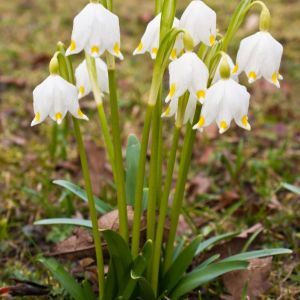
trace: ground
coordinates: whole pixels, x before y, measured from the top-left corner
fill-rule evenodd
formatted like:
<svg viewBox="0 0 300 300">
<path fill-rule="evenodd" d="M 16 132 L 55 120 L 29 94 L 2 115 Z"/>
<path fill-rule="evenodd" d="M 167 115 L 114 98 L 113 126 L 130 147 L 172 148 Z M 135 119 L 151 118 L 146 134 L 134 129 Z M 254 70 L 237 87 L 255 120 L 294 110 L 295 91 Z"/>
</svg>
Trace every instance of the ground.
<svg viewBox="0 0 300 300">
<path fill-rule="evenodd" d="M 300 0 L 273 1 L 267 0 L 272 14 L 272 33 L 285 47 L 282 69 L 284 80 L 280 91 L 262 80 L 249 87 L 252 95 L 250 119 L 253 130 L 249 133 L 234 127 L 225 135 L 219 136 L 214 127 L 205 134 L 198 134 L 194 150 L 186 203 L 183 213 L 185 220 L 182 225 L 205 235 L 220 233 L 233 230 L 243 230 L 259 223 L 263 226 L 263 235 L 256 244 L 256 248 L 273 247 L 287 247 L 294 251 L 293 256 L 276 258 L 272 269 L 271 286 L 265 299 L 299 299 L 300 291 L 299 245 L 300 241 L 300 206 L 299 197 L 280 186 L 284 182 L 300 186 L 300 106 L 299 101 L 300 83 L 300 35 L 298 29 L 300 25 Z M 32 89 L 47 76 L 49 58 L 53 54 L 58 40 L 69 43 L 70 34 L 73 17 L 87 1 L 81 0 L 65 1 L 23 0 L 1 1 L 0 40 L 0 183 L 1 192 L 0 215 L 0 286 L 8 283 L 11 276 L 40 282 L 45 280 L 45 271 L 35 261 L 36 254 L 46 250 L 49 245 L 66 237 L 71 232 L 69 227 L 38 228 L 32 225 L 35 220 L 45 217 L 86 216 L 87 210 L 83 204 L 51 183 L 55 179 L 68 179 L 82 185 L 76 148 L 71 134 L 68 141 L 68 159 L 63 159 L 61 154 L 52 159 L 49 150 L 52 126 L 50 120 L 35 128 L 29 128 L 32 117 Z M 124 149 L 129 132 L 140 136 L 143 123 L 144 102 L 147 98 L 150 85 L 152 62 L 148 56 L 132 57 L 131 53 L 138 43 L 146 24 L 153 15 L 153 1 L 130 0 L 126 1 L 116 0 L 114 9 L 120 17 L 122 32 L 122 49 L 126 60 L 117 64 L 123 141 Z M 102 148 L 103 144 L 92 98 L 87 96 L 82 102 L 83 109 L 89 116 L 91 121 L 82 125 L 90 155 L 90 161 L 97 160 L 99 164 L 93 164 L 94 189 L 101 198 L 113 203 L 115 199 L 114 187 L 110 183 L 111 179 L 110 170 L 105 160 Z M 222 1 L 211 0 L 207 1 L 218 13 L 219 32 L 223 33 L 238 0 Z M 240 38 L 256 30 L 257 15 L 253 12 L 242 27 L 229 50 L 234 58 Z M 173 124 L 172 120 L 165 120 L 164 125 L 164 135 L 168 140 Z M 218 297 L 208 287 L 206 299 Z M 180 10 L 189 1 L 180 1 Z M 222 293 L 220 286 L 215 291 Z"/>
</svg>

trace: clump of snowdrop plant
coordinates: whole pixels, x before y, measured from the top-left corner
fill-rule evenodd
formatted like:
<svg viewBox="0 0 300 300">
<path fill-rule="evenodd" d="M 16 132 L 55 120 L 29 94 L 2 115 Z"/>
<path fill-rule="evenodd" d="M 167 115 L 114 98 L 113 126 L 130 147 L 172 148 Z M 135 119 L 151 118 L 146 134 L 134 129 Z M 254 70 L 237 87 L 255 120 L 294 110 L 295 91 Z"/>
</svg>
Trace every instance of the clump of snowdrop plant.
<svg viewBox="0 0 300 300">
<path fill-rule="evenodd" d="M 278 87 L 282 76 L 279 71 L 283 47 L 269 33 L 271 15 L 262 1 L 244 0 L 240 1 L 226 30 L 217 30 L 217 13 L 202 0 L 191 1 L 180 18 L 176 18 L 176 0 L 155 1 L 155 17 L 148 24 L 134 55 L 149 52 L 154 61 L 153 74 L 148 103 L 145 109 L 144 127 L 141 142 L 133 135 L 129 139 L 126 156 L 128 169 L 124 170 L 117 94 L 115 57 L 122 59 L 119 20 L 118 16 L 112 12 L 112 0 L 94 1 L 85 6 L 74 19 L 69 48 L 60 43 L 50 63 L 50 76 L 34 89 L 33 95 L 35 116 L 31 125 L 36 125 L 44 121 L 48 115 L 59 124 L 65 122 L 67 111 L 71 113 L 83 174 L 90 215 L 90 220 L 64 219 L 42 220 L 36 224 L 74 224 L 91 228 L 94 240 L 98 274 L 98 299 L 178 299 L 196 289 L 201 285 L 227 272 L 247 268 L 249 258 L 286 253 L 291 253 L 286 249 L 275 249 L 246 253 L 221 260 L 215 256 L 190 272 L 189 268 L 194 258 L 212 244 L 235 235 L 231 233 L 218 236 L 203 242 L 200 235 L 185 246 L 175 244 L 176 231 L 184 197 L 184 189 L 187 178 L 195 136 L 212 123 L 216 123 L 222 135 L 229 129 L 233 119 L 240 128 L 250 131 L 248 112 L 251 97 L 246 87 L 239 82 L 239 75 L 245 71 L 250 84 L 262 77 Z M 92 91 L 94 96 L 106 151 L 112 167 L 116 189 L 116 206 L 119 218 L 119 233 L 109 230 L 102 230 L 98 226 L 97 214 L 111 211 L 112 207 L 98 198 L 96 206 L 93 193 L 85 148 L 80 126 L 89 126 L 78 121 L 89 118 L 79 109 L 79 101 Z M 87 281 L 78 284 L 55 260 L 41 259 L 72 297 L 79 300 L 95 298 Z M 229 45 L 250 9 L 257 4 L 261 9 L 260 31 L 242 40 L 235 60 L 235 54 L 228 55 Z M 166 157 L 162 150 L 163 137 L 160 133 L 163 125 L 162 117 L 175 117 L 171 146 Z M 146 243 L 141 246 L 141 220 L 144 206 L 146 208 L 147 220 Z M 181 147 L 179 168 L 174 196 L 171 192 L 176 158 Z M 101 238 L 106 240 L 109 252 L 109 266 L 105 269 Z M 73 73 L 72 57 L 82 52 L 85 56 Z M 170 213 L 170 228 L 168 238 L 163 241 L 164 231 L 168 208 Z M 134 216 L 133 225 L 128 227 L 127 205 L 133 206 Z M 109 97 L 108 103 L 112 120 L 109 124 L 104 111 L 105 95 Z M 150 135 L 152 135 L 150 167 L 147 175 L 147 153 Z M 166 92 L 162 83 L 167 69 L 169 70 L 169 87 Z M 167 173 L 162 175 L 162 164 L 167 159 Z M 181 141 L 180 134 L 184 126 L 185 138 Z M 63 186 L 74 191 L 66 181 Z M 163 102 L 167 103 L 167 108 L 162 110 Z"/>
</svg>

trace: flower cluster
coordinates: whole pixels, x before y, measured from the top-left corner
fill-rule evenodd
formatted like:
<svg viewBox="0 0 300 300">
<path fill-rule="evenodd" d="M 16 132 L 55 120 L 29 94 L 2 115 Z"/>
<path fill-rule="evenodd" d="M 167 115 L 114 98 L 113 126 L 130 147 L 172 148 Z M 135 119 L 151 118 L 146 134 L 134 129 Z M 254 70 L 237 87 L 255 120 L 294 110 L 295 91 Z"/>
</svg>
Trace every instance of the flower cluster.
<svg viewBox="0 0 300 300">
<path fill-rule="evenodd" d="M 66 56 L 77 54 L 84 50 L 89 55 L 95 58 L 97 83 L 101 92 L 108 93 L 108 75 L 106 63 L 99 57 L 106 51 L 122 60 L 123 56 L 120 50 L 120 37 L 119 18 L 101 5 L 100 3 L 89 3 L 74 19 L 71 42 L 66 52 Z M 35 117 L 30 125 L 34 126 L 44 121 L 48 115 L 60 125 L 68 110 L 76 118 L 88 120 L 87 116 L 82 113 L 80 109 L 78 100 L 88 94 L 92 91 L 92 85 L 86 60 L 84 60 L 77 68 L 75 72 L 76 82 L 76 86 L 63 79 L 59 74 L 57 66 L 52 71 L 50 65 L 50 76 L 35 88 L 33 92 Z"/>
<path fill-rule="evenodd" d="M 247 130 L 251 129 L 248 119 L 248 109 L 250 96 L 245 87 L 238 83 L 238 76 L 243 72 L 247 74 L 250 84 L 262 77 L 279 88 L 280 86 L 279 80 L 283 79 L 279 71 L 283 48 L 281 44 L 275 40 L 264 27 L 261 31 L 242 40 L 240 45 L 235 65 L 227 53 L 223 55 L 212 81 L 212 86 L 208 88 L 209 73 L 207 68 L 197 55 L 191 52 L 185 53 L 169 65 L 170 81 L 170 90 L 166 100 L 171 103 L 162 116 L 167 117 L 177 115 L 178 105 L 178 98 L 188 91 L 190 95 L 185 113 L 184 122 L 193 121 L 197 100 L 203 105 L 201 116 L 199 121 L 193 128 L 201 130 L 215 121 L 219 128 L 221 134 L 229 129 L 232 119 L 234 119 L 237 125 Z M 201 0 L 193 0 L 183 13 L 181 18 L 174 21 L 174 26 L 184 30 L 192 38 L 192 42 L 195 47 L 201 42 L 208 46 L 213 46 L 216 42 L 216 13 Z M 138 54 L 146 52 L 156 53 L 158 49 L 160 14 L 150 22 L 142 39 L 134 54 Z M 183 52 L 183 33 L 176 42 L 173 52 L 172 59 L 176 58 L 179 51 Z M 230 70 L 229 76 L 221 77 L 220 68 L 223 63 L 227 63 Z M 182 45 L 181 49 L 178 45 Z"/>
</svg>

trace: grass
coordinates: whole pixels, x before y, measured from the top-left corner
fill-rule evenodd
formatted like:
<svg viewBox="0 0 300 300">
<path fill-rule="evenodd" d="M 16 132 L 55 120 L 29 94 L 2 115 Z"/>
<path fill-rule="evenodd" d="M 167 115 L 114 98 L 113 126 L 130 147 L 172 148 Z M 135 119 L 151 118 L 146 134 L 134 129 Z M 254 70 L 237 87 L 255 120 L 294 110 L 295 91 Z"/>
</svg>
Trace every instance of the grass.
<svg viewBox="0 0 300 300">
<path fill-rule="evenodd" d="M 280 258 L 274 265 L 271 278 L 273 286 L 265 300 L 282 296 L 282 299 L 296 299 L 299 294 L 300 269 L 296 266 L 289 279 L 284 281 L 288 267 L 299 260 L 299 224 L 300 210 L 299 197 L 280 187 L 283 181 L 300 186 L 300 115 L 299 96 L 300 64 L 299 51 L 300 45 L 299 24 L 300 8 L 297 1 L 269 1 L 273 17 L 271 33 L 285 45 L 282 73 L 285 79 L 280 91 L 261 81 L 250 87 L 252 95 L 250 119 L 253 127 L 251 134 L 233 127 L 226 135 L 219 137 L 212 128 L 208 134 L 198 135 L 194 151 L 190 181 L 199 174 L 210 181 L 210 188 L 204 193 L 189 200 L 185 212 L 187 220 L 205 219 L 205 225 L 194 230 L 206 234 L 246 228 L 259 222 L 265 227 L 263 239 L 258 247 L 284 246 L 293 249 L 295 253 L 293 258 Z M 9 277 L 17 277 L 38 281 L 45 280 L 44 273 L 34 261 L 35 255 L 44 250 L 39 247 L 47 247 L 46 240 L 55 242 L 68 236 L 70 229 L 58 230 L 54 228 L 49 231 L 31 226 L 33 222 L 41 217 L 68 216 L 80 211 L 86 217 L 86 207 L 51 183 L 54 179 L 71 178 L 74 183 L 83 183 L 78 171 L 78 161 L 74 140 L 70 137 L 68 151 L 68 165 L 58 157 L 51 159 L 49 155 L 49 143 L 51 135 L 50 121 L 34 129 L 29 128 L 32 117 L 32 90 L 47 74 L 47 63 L 59 39 L 68 44 L 73 17 L 87 1 L 80 0 L 68 1 L 16 0 L 1 2 L 0 39 L 0 184 L 1 192 L 0 215 L 0 286 L 7 282 Z M 125 2 L 118 0 L 114 6 L 121 18 L 122 44 L 125 61 L 118 65 L 118 77 L 120 92 L 120 104 L 123 128 L 122 138 L 124 147 L 129 133 L 135 133 L 140 136 L 144 113 L 142 104 L 147 98 L 150 81 L 152 63 L 148 56 L 132 57 L 131 53 L 138 43 L 153 8 L 152 1 L 129 0 Z M 98 147 L 102 147 L 94 105 L 90 98 L 86 98 L 81 103 L 92 121 L 83 126 L 86 139 L 94 142 Z M 217 1 L 209 0 L 209 4 L 218 12 L 220 32 L 224 29 L 237 1 Z M 103 175 L 99 196 L 110 202 L 115 201 L 114 188 L 111 184 L 111 177 Z M 213 210 L 220 196 L 233 191 L 238 195 L 238 199 L 218 211 Z M 253 15 L 239 33 L 239 38 L 249 33 Z M 164 136 L 168 137 L 173 121 L 164 121 Z M 207 151 L 211 153 L 205 163 L 199 161 Z M 230 52 L 234 53 L 238 46 L 237 39 Z M 211 288 L 207 288 L 207 299 L 212 296 Z M 4 84 L 5 77 L 11 79 L 11 84 Z M 103 172 L 103 165 L 94 171 Z M 181 1 L 181 10 L 187 1 Z"/>
</svg>

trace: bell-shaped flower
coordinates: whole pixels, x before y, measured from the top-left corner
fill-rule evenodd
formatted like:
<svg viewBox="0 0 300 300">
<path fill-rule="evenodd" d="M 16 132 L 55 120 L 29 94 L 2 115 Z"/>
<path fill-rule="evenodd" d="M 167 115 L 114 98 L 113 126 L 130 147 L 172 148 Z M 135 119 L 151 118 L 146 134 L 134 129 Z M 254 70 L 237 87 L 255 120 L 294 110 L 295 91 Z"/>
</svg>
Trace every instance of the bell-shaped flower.
<svg viewBox="0 0 300 300">
<path fill-rule="evenodd" d="M 60 124 L 68 111 L 75 117 L 79 119 L 83 119 L 88 120 L 87 116 L 82 113 L 79 106 L 77 95 L 77 91 L 76 87 L 68 82 L 58 75 L 51 74 L 51 75 L 35 88 L 33 92 L 33 105 L 35 116 L 30 126 L 36 125 L 44 121 L 48 115 L 55 121 Z"/>
<path fill-rule="evenodd" d="M 78 97 L 79 99 L 89 94 L 92 90 L 92 86 L 87 66 L 87 63 L 85 59 L 76 69 L 75 73 L 76 81 L 76 85 L 78 92 Z M 96 58 L 95 60 L 97 75 L 98 84 L 100 88 L 101 92 L 109 93 L 107 92 L 109 91 L 108 84 L 108 72 L 106 63 L 100 58 Z"/>
<path fill-rule="evenodd" d="M 168 102 L 172 99 L 176 99 L 183 95 L 188 90 L 193 97 L 195 97 L 202 103 L 204 100 L 206 93 L 209 74 L 208 70 L 206 66 L 202 61 L 195 53 L 191 52 L 187 52 L 180 57 L 176 60 L 170 63 L 169 68 L 169 72 L 170 78 L 169 82 L 170 88 L 169 93 L 165 101 Z"/>
<path fill-rule="evenodd" d="M 194 129 L 199 129 L 202 131 L 204 127 L 207 127 L 215 121 L 218 125 L 220 134 L 224 133 L 229 129 L 232 119 L 234 119 L 237 125 L 247 130 L 251 130 L 251 127 L 248 121 L 248 112 L 250 96 L 245 87 L 230 78 L 228 79 L 222 79 L 213 85 L 208 89 L 206 98 L 202 108 L 200 119 L 198 123 L 194 127 Z"/>
<path fill-rule="evenodd" d="M 250 84 L 262 77 L 279 88 L 280 86 L 279 80 L 283 79 L 279 72 L 280 65 L 283 52 L 283 46 L 279 42 L 275 40 L 269 32 L 265 31 L 261 31 L 244 39 L 241 42 L 237 57 L 237 64 L 235 68 L 236 72 L 239 74 L 244 71 L 248 77 Z"/>
<path fill-rule="evenodd" d="M 143 54 L 147 52 L 149 52 L 151 56 L 152 59 L 155 59 L 158 51 L 160 38 L 160 29 L 161 17 L 161 13 L 151 20 L 147 26 L 144 34 L 137 48 L 134 50 L 133 55 Z M 183 44 L 182 39 L 178 37 L 176 40 L 175 44 L 170 57 L 173 60 L 177 58 L 180 54 L 183 49 Z M 177 28 L 179 24 L 179 20 L 176 18 L 174 19 L 173 28 Z"/>
<path fill-rule="evenodd" d="M 211 46 L 215 44 L 216 38 L 216 13 L 201 0 L 193 0 L 188 6 L 184 12 L 180 20 L 179 24 L 179 28 L 187 30 L 187 31 L 191 36 L 193 38 L 194 46 L 196 46 L 201 42 L 205 43 L 206 45 Z"/>
<path fill-rule="evenodd" d="M 71 43 L 67 50 L 66 55 L 76 54 L 82 51 L 83 49 L 93 57 L 98 57 L 103 54 L 106 50 L 118 58 L 123 59 L 120 49 L 120 35 L 119 18 L 114 14 L 105 8 L 99 3 L 88 3 L 85 7 L 74 19 Z"/>
<path fill-rule="evenodd" d="M 186 106 L 185 111 L 183 122 L 183 124 L 185 124 L 189 121 L 191 124 L 193 121 L 197 104 L 198 101 L 196 97 L 190 94 L 188 102 Z M 175 115 L 176 120 L 177 118 L 178 106 L 178 102 L 179 102 L 178 98 L 173 98 L 175 99 L 172 99 L 168 107 L 162 115 L 162 117 L 171 117 Z"/>
<path fill-rule="evenodd" d="M 212 83 L 213 84 L 220 80 L 221 79 L 220 72 L 220 68 L 224 59 L 228 62 L 230 68 L 231 78 L 236 81 L 239 82 L 238 76 L 236 68 L 236 64 L 235 66 L 231 58 L 228 54 L 223 54 L 225 55 L 221 58 L 216 70 Z"/>
</svg>

